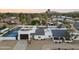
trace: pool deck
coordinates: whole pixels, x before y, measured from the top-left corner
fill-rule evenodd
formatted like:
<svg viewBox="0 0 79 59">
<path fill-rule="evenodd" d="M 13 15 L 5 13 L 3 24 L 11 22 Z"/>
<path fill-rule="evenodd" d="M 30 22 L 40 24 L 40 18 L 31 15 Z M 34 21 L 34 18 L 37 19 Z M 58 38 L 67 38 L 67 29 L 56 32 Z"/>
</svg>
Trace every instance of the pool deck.
<svg viewBox="0 0 79 59">
<path fill-rule="evenodd" d="M 27 41 L 23 40 L 19 40 L 13 49 L 14 50 L 25 50 L 27 47 Z"/>
<path fill-rule="evenodd" d="M 0 50 L 79 50 L 79 41 L 74 41 L 70 43 L 55 43 L 51 40 L 33 40 L 32 39 L 31 44 L 28 44 L 26 40 L 19 40 L 21 41 L 17 40 L 12 40 L 14 41 L 10 40 L 11 41 L 7 40 L 9 41 L 5 40 L 4 41 L 0 41 Z"/>
<path fill-rule="evenodd" d="M 31 45 L 30 44 L 27 50 L 79 50 L 79 41 L 75 41 L 71 43 L 55 43 L 51 40 L 39 40 L 41 41 L 36 40 L 32 40 Z"/>
<path fill-rule="evenodd" d="M 17 40 L 2 40 L 4 41 L 0 41 L 0 50 L 12 50 L 16 44 L 17 42 Z"/>
</svg>

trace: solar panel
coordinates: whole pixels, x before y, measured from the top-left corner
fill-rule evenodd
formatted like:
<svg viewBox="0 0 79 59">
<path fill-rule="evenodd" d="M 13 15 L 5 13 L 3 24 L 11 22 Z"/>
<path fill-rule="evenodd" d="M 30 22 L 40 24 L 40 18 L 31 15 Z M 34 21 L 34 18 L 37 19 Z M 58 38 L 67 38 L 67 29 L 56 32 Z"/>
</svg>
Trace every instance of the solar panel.
<svg viewBox="0 0 79 59">
<path fill-rule="evenodd" d="M 37 30 L 36 28 L 35 34 L 38 35 L 45 35 L 44 29 L 42 29 L 38 28 Z"/>
<path fill-rule="evenodd" d="M 70 34 L 65 30 L 52 30 L 52 36 L 57 37 L 65 37 Z"/>
</svg>

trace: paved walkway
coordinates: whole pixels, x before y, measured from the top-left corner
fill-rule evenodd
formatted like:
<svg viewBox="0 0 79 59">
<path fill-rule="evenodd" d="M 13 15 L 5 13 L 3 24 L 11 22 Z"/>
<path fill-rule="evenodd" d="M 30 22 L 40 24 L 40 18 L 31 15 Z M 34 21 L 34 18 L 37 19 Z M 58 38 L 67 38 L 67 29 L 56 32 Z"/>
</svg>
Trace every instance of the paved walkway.
<svg viewBox="0 0 79 59">
<path fill-rule="evenodd" d="M 13 49 L 14 50 L 25 50 L 27 47 L 27 41 L 25 40 L 19 40 Z"/>
<path fill-rule="evenodd" d="M 73 24 L 71 24 L 71 28 L 74 30 L 76 31 L 74 32 L 78 32 L 79 31 L 75 28 Z"/>
</svg>

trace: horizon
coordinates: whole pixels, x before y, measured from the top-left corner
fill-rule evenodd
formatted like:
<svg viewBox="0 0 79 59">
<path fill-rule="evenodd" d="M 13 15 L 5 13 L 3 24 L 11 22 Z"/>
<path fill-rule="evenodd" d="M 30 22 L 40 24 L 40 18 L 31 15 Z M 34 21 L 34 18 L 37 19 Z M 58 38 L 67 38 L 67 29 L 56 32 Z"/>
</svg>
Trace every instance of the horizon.
<svg viewBox="0 0 79 59">
<path fill-rule="evenodd" d="M 46 9 L 0 9 L 0 13 L 41 13 L 46 11 Z"/>
<path fill-rule="evenodd" d="M 49 10 L 54 11 L 62 13 L 74 12 L 75 12 L 79 11 L 79 9 L 51 9 Z"/>
<path fill-rule="evenodd" d="M 42 13 L 47 11 L 47 9 L 0 9 L 0 13 Z M 54 11 L 62 13 L 75 12 L 79 11 L 79 9 L 50 9 L 50 11 Z"/>
</svg>

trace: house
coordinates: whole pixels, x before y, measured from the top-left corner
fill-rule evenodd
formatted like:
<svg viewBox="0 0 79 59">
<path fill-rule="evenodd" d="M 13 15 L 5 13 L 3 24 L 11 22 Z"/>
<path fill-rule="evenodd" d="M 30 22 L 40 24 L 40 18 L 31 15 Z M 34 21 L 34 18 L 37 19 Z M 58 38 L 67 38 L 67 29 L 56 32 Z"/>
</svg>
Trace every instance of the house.
<svg viewBox="0 0 79 59">
<path fill-rule="evenodd" d="M 67 28 L 57 28 L 58 27 L 48 26 L 48 27 L 47 26 L 24 26 L 19 31 L 17 31 L 18 33 L 17 33 L 17 38 L 18 40 L 29 40 L 30 41 L 31 39 L 35 39 L 36 40 L 52 39 L 54 42 L 62 42 L 62 41 L 68 42 L 71 41 L 69 32 L 67 31 Z M 15 32 L 16 32 L 16 31 Z"/>
<path fill-rule="evenodd" d="M 40 18 L 39 17 L 35 17 L 35 18 L 32 19 L 34 20 L 40 20 Z"/>
<path fill-rule="evenodd" d="M 52 38 L 52 34 L 49 28 L 45 27 L 39 27 L 41 26 L 37 27 L 34 27 L 34 26 L 31 28 L 28 27 L 27 29 L 26 27 L 22 28 L 20 28 L 22 29 L 18 31 L 18 40 L 23 40 L 21 39 L 28 40 L 26 39 L 30 40 L 33 39 L 38 40 L 51 39 Z"/>
<path fill-rule="evenodd" d="M 57 21 L 56 23 L 57 19 L 58 18 L 54 18 L 52 19 L 48 19 L 47 23 L 50 27 L 52 25 L 56 25 Z"/>
</svg>

